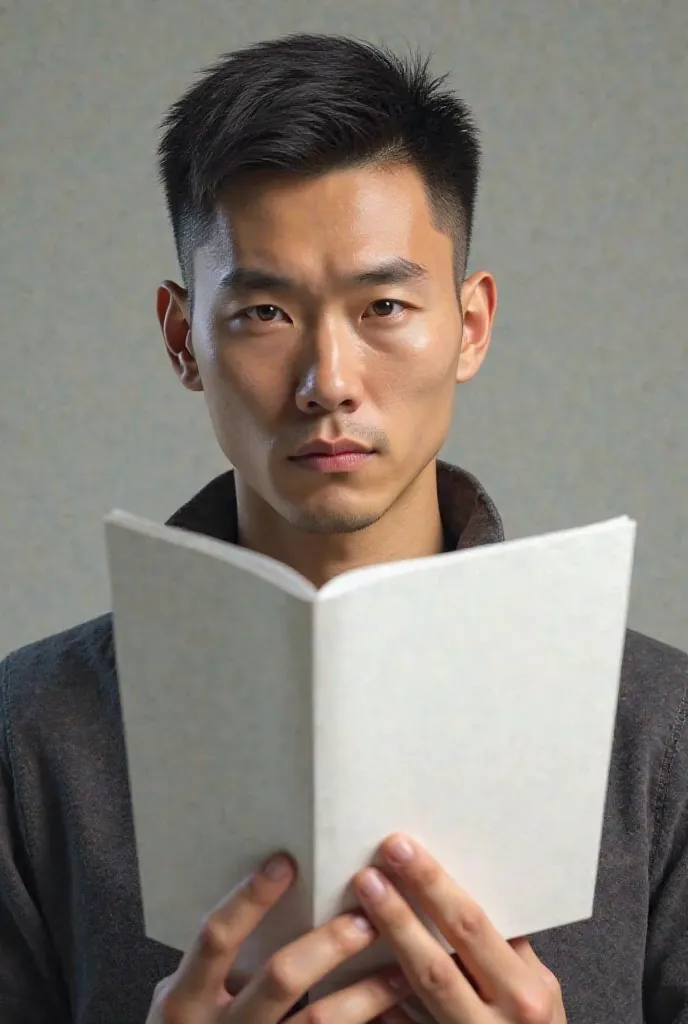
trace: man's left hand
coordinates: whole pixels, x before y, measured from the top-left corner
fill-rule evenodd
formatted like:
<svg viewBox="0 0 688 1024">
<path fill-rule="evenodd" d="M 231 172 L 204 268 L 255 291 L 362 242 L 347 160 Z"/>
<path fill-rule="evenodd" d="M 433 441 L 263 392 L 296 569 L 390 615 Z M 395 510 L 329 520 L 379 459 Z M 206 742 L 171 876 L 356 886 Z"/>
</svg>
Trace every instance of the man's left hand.
<svg viewBox="0 0 688 1024">
<path fill-rule="evenodd" d="M 355 877 L 355 887 L 366 912 L 379 934 L 389 942 L 413 991 L 439 1024 L 565 1024 L 566 1018 L 559 982 L 537 957 L 526 939 L 505 941 L 481 909 L 419 844 L 400 833 L 387 838 L 380 848 L 385 873 L 369 867 Z M 448 953 L 426 928 L 401 894 L 405 892 L 441 933 L 456 955 Z M 400 1010 L 390 1020 L 405 1020 Z"/>
</svg>

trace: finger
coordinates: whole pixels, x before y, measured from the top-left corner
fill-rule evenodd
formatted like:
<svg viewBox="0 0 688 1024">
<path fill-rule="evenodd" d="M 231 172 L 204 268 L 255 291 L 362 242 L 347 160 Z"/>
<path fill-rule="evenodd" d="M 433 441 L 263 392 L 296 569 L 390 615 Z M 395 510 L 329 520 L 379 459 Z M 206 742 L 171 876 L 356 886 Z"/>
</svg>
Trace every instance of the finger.
<svg viewBox="0 0 688 1024">
<path fill-rule="evenodd" d="M 509 943 L 516 953 L 538 976 L 549 992 L 557 999 L 561 999 L 561 987 L 557 978 L 542 961 L 538 958 L 529 941 L 525 938 L 518 938 L 513 940 Z"/>
<path fill-rule="evenodd" d="M 172 989 L 175 1005 L 184 1005 L 185 1001 L 196 1001 L 215 997 L 224 991 L 225 980 L 241 946 L 267 913 L 285 893 L 295 879 L 295 867 L 285 855 L 270 859 L 261 871 L 245 880 L 208 914 L 194 943 L 183 958 L 177 971 Z"/>
<path fill-rule="evenodd" d="M 525 937 L 521 937 L 510 940 L 509 944 L 516 954 L 528 965 L 532 968 L 546 970 L 543 963 L 539 959 L 535 953 L 529 941 Z"/>
<path fill-rule="evenodd" d="M 392 946 L 395 956 L 412 988 L 434 1017 L 440 1021 L 453 1022 L 459 1020 L 479 1021 L 483 1002 L 447 952 L 429 932 L 390 881 L 374 868 L 370 868 L 356 875 L 354 885 L 373 924 Z"/>
<path fill-rule="evenodd" d="M 400 1008 L 394 1008 L 394 1009 L 387 1011 L 380 1016 L 380 1024 L 413 1024 L 412 1019 Z"/>
<path fill-rule="evenodd" d="M 464 892 L 433 857 L 406 836 L 395 834 L 383 842 L 380 851 L 385 863 L 419 907 L 433 922 L 456 953 L 485 1001 L 513 1007 L 514 998 L 519 998 L 524 987 L 531 983 L 532 973 L 529 966 L 499 933 L 482 909 Z"/>
<path fill-rule="evenodd" d="M 231 1009 L 231 1024 L 272 1024 L 283 1017 L 306 992 L 340 965 L 372 944 L 376 938 L 376 933 L 370 922 L 361 914 L 345 914 L 308 933 L 275 953 L 234 1000 Z"/>
<path fill-rule="evenodd" d="M 309 1024 L 313 1020 L 344 1022 L 348 1024 L 366 1024 L 385 1014 L 409 993 L 409 988 L 400 973 L 376 975 L 352 985 L 320 1000 L 290 1019 L 290 1024 Z M 408 1018 L 401 1017 L 404 1024 L 409 1024 Z"/>
</svg>

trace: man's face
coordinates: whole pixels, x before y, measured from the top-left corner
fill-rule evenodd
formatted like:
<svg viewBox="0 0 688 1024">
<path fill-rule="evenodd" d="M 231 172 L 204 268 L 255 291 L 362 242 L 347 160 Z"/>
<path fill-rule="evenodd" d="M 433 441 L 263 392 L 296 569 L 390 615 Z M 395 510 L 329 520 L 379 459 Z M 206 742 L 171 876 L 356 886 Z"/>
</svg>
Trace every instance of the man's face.
<svg viewBox="0 0 688 1024">
<path fill-rule="evenodd" d="M 415 169 L 369 167 L 341 170 L 310 179 L 257 182 L 222 199 L 209 240 L 196 251 L 193 318 L 184 343 L 184 359 L 192 353 L 194 370 L 178 371 L 189 388 L 203 390 L 219 445 L 246 487 L 296 528 L 319 533 L 348 533 L 375 523 L 408 491 L 440 450 L 450 426 L 456 382 L 475 373 L 486 344 L 462 356 L 464 320 L 455 281 L 453 241 L 435 227 L 422 181 Z M 303 447 L 318 442 L 365 449 L 356 455 L 303 455 Z M 469 280 L 462 288 L 469 300 L 474 286 Z"/>
</svg>

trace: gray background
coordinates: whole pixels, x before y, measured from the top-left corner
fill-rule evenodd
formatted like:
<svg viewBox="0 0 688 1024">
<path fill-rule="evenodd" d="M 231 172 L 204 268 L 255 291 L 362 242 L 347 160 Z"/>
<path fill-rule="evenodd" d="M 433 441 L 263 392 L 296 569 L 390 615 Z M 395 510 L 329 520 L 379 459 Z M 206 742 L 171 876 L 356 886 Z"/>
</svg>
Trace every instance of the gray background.
<svg viewBox="0 0 688 1024">
<path fill-rule="evenodd" d="M 354 0 L 328 5 L 305 0 L 110 0 L 52 0 L 51 4 L 15 0 L 2 6 L 0 92 L 6 125 L 2 197 L 3 230 L 0 559 L 2 591 L 0 653 L 107 609 L 109 600 L 101 518 L 113 505 L 161 520 L 225 465 L 207 421 L 203 399 L 183 391 L 168 368 L 154 314 L 154 290 L 160 278 L 177 275 L 171 237 L 154 173 L 155 128 L 164 109 L 219 52 L 295 30 L 335 31 L 435 49 L 434 69 L 453 72 L 450 81 L 472 105 L 481 124 L 486 155 L 472 263 L 494 270 L 502 291 L 493 351 L 479 378 L 459 392 L 456 420 L 445 454 L 478 474 L 498 501 L 512 536 L 579 524 L 625 512 L 639 519 L 639 533 L 631 617 L 633 625 L 677 645 L 688 646 L 688 340 L 686 188 L 688 179 L 688 4 L 683 0 L 619 0 L 607 5 L 562 0 L 482 2 L 455 0 Z"/>
</svg>

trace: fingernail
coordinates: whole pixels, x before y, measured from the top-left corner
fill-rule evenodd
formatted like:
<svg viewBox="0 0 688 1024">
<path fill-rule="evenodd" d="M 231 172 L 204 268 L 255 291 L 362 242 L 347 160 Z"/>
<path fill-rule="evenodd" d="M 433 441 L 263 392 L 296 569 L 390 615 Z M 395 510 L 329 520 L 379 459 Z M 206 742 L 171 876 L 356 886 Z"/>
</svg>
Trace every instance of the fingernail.
<svg viewBox="0 0 688 1024">
<path fill-rule="evenodd" d="M 352 918 L 352 922 L 357 929 L 363 933 L 369 935 L 373 934 L 374 930 L 370 921 L 362 915 L 354 915 Z"/>
<path fill-rule="evenodd" d="M 374 900 L 382 898 L 386 892 L 386 884 L 379 872 L 374 869 L 367 869 L 360 880 L 359 887 L 363 896 Z"/>
<path fill-rule="evenodd" d="M 270 859 L 265 865 L 263 869 L 263 873 L 265 877 L 272 881 L 282 881 L 290 874 L 291 866 L 289 860 L 281 854 Z"/>
<path fill-rule="evenodd" d="M 408 840 L 401 838 L 397 838 L 385 847 L 385 857 L 391 864 L 402 865 L 407 863 L 412 860 L 415 855 L 415 850 Z"/>
</svg>

